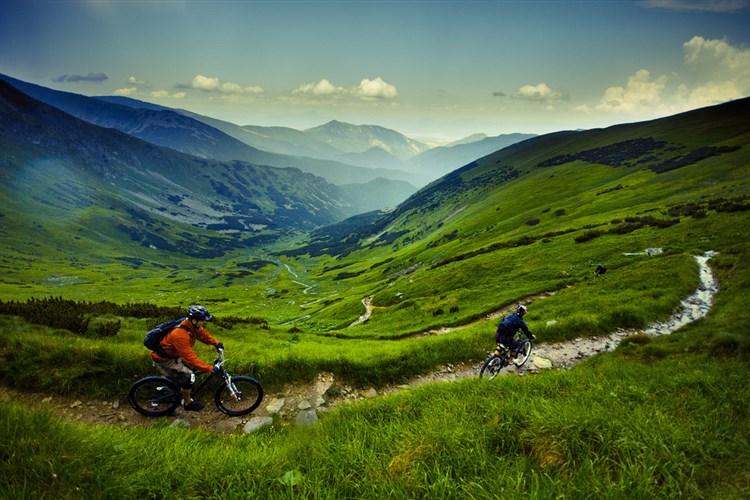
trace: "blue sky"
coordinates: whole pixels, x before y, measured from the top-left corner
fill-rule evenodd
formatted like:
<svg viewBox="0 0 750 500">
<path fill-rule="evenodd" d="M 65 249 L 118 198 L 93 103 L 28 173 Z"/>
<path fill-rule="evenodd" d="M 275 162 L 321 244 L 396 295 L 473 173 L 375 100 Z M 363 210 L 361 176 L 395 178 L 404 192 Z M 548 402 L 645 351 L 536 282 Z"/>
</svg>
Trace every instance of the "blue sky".
<svg viewBox="0 0 750 500">
<path fill-rule="evenodd" d="M 244 125 L 280 125 L 303 129 L 335 119 L 352 123 L 381 125 L 417 138 L 457 139 L 473 133 L 542 133 L 651 119 L 750 95 L 750 0 L 548 1 L 210 1 L 0 0 L 0 72 L 36 84 L 86 95 L 123 95 L 171 107 L 181 108 Z"/>
</svg>

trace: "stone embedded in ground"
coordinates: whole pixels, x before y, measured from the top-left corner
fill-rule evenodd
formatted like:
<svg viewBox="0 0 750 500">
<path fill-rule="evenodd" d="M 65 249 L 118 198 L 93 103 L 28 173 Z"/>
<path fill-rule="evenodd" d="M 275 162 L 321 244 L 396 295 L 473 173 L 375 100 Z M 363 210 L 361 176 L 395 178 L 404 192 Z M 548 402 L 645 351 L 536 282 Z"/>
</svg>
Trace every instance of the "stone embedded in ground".
<svg viewBox="0 0 750 500">
<path fill-rule="evenodd" d="M 325 371 L 324 373 L 319 374 L 318 379 L 315 384 L 315 390 L 317 395 L 321 396 L 325 394 L 330 388 L 334 382 L 334 375 Z"/>
<path fill-rule="evenodd" d="M 539 369 L 548 369 L 552 367 L 552 361 L 546 358 L 539 356 L 532 358 L 532 367 Z"/>
<path fill-rule="evenodd" d="M 301 425 L 308 425 L 313 423 L 318 420 L 317 414 L 315 410 L 307 410 L 299 413 L 296 418 L 296 424 Z"/>
<path fill-rule="evenodd" d="M 246 434 L 252 433 L 264 426 L 272 424 L 274 418 L 266 416 L 257 416 L 248 421 L 243 428 L 243 432 Z"/>
<path fill-rule="evenodd" d="M 370 388 L 368 389 L 360 392 L 360 395 L 365 398 L 373 398 L 377 396 L 377 392 L 374 388 Z"/>
<path fill-rule="evenodd" d="M 266 410 L 271 414 L 275 413 L 279 413 L 285 404 L 285 400 L 278 398 L 273 398 L 266 407 Z"/>
<path fill-rule="evenodd" d="M 214 429 L 218 432 L 232 434 L 243 421 L 239 418 L 229 418 L 220 421 L 215 424 Z"/>
</svg>

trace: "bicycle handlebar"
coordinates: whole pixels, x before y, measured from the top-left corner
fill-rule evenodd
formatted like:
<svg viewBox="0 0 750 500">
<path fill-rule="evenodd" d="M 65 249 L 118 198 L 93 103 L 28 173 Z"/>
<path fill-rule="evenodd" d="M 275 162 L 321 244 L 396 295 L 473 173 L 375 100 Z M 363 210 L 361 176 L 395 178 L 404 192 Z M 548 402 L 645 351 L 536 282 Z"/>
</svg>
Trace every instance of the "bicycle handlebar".
<svg viewBox="0 0 750 500">
<path fill-rule="evenodd" d="M 216 366 L 217 364 L 219 367 L 223 367 L 224 359 L 224 349 L 218 349 L 218 353 L 219 355 L 216 359 L 213 364 Z"/>
</svg>

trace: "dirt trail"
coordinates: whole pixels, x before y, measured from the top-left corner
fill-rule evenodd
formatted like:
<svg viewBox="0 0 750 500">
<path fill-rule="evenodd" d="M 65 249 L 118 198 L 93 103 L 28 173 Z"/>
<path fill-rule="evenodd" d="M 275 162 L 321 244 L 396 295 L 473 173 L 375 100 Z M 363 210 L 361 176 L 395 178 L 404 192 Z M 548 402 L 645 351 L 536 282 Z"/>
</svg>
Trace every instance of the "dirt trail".
<svg viewBox="0 0 750 500">
<path fill-rule="evenodd" d="M 521 368 L 509 367 L 504 374 L 515 373 L 524 374 L 550 368 L 570 368 L 590 356 L 607 351 L 613 351 L 623 338 L 636 334 L 657 335 L 669 334 L 691 322 L 706 316 L 713 302 L 713 296 L 720 288 L 707 262 L 717 253 L 707 252 L 701 256 L 694 256 L 699 266 L 700 274 L 700 284 L 694 293 L 681 301 L 681 307 L 666 321 L 652 324 L 642 329 L 618 329 L 606 336 L 583 338 L 554 343 L 537 343 L 527 363 Z M 440 372 L 420 377 L 410 385 L 441 380 L 457 380 L 469 377 L 476 377 L 483 361 L 469 365 L 464 364 L 444 367 Z"/>
<path fill-rule="evenodd" d="M 170 425 L 203 428 L 219 432 L 252 432 L 260 426 L 270 423 L 275 413 L 284 421 L 302 425 L 314 422 L 320 414 L 344 402 L 386 394 L 432 382 L 451 381 L 477 377 L 483 360 L 476 363 L 459 363 L 446 365 L 431 373 L 417 377 L 406 384 L 360 390 L 336 382 L 330 373 L 320 373 L 312 384 L 294 384 L 266 395 L 260 408 L 247 417 L 229 417 L 217 411 L 210 400 L 202 413 L 186 412 L 179 409 L 168 419 Z M 614 350 L 623 338 L 635 334 L 659 335 L 668 334 L 689 323 L 705 316 L 711 307 L 718 285 L 708 263 L 716 252 L 708 252 L 701 256 L 694 256 L 700 268 L 700 285 L 694 293 L 682 301 L 680 310 L 674 313 L 667 321 L 650 325 L 643 329 L 619 329 L 606 336 L 583 338 L 557 343 L 538 343 L 525 366 L 519 369 L 509 367 L 501 373 L 505 375 L 515 373 L 521 375 L 551 368 L 570 368 L 589 356 L 602 352 Z M 0 387 L 0 402 L 16 401 L 31 407 L 44 407 L 54 414 L 70 420 L 89 423 L 128 426 L 150 426 L 159 420 L 141 416 L 131 409 L 124 398 L 114 401 L 96 401 L 70 397 L 33 394 Z M 443 334 L 469 326 L 430 331 L 419 335 Z M 510 309 L 504 309 L 488 315 L 488 319 L 498 318 Z M 543 294 L 520 301 L 525 303 L 544 298 L 550 294 Z M 369 301 L 364 299 L 366 310 L 371 311 Z"/>
</svg>

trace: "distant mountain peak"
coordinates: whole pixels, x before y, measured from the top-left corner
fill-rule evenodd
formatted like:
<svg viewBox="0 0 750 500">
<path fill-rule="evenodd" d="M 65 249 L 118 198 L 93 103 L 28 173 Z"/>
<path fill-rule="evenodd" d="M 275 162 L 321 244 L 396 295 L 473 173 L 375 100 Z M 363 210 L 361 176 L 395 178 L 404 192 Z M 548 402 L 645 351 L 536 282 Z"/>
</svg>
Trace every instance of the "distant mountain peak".
<svg viewBox="0 0 750 500">
<path fill-rule="evenodd" d="M 394 130 L 377 125 L 356 125 L 336 120 L 331 120 L 325 124 L 305 130 L 307 134 L 340 150 L 345 153 L 362 153 L 374 147 L 380 148 L 402 161 L 403 161 L 431 148 L 427 145 L 412 139 Z"/>
<path fill-rule="evenodd" d="M 445 145 L 446 147 L 450 147 L 458 145 L 469 144 L 474 142 L 478 142 L 488 138 L 489 136 L 484 133 L 477 133 L 470 135 L 458 140 L 457 140 Z"/>
</svg>

